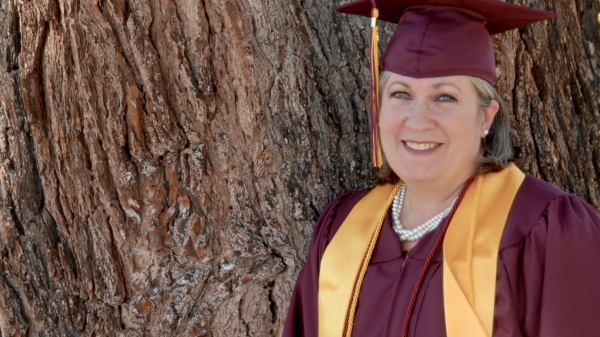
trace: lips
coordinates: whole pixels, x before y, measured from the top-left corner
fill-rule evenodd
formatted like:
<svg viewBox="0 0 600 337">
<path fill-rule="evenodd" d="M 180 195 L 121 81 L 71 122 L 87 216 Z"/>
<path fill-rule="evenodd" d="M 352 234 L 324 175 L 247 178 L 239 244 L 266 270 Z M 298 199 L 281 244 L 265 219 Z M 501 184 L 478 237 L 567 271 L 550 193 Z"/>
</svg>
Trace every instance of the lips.
<svg viewBox="0 0 600 337">
<path fill-rule="evenodd" d="M 425 151 L 436 147 L 442 144 L 438 143 L 419 143 L 406 141 L 405 143 L 408 148 L 419 151 Z"/>
</svg>

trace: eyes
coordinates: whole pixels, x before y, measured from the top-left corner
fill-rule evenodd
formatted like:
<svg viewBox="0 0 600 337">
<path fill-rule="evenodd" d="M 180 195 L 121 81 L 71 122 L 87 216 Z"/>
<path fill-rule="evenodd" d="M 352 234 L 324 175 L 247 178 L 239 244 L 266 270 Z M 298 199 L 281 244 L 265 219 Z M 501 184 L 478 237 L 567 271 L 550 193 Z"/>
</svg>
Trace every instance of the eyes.
<svg viewBox="0 0 600 337">
<path fill-rule="evenodd" d="M 440 94 L 434 98 L 434 101 L 439 102 L 456 102 L 457 100 L 456 98 L 451 95 L 447 94 Z M 396 91 L 391 94 L 391 98 L 393 98 L 403 100 L 412 100 L 412 97 L 407 92 L 401 91 Z"/>
<path fill-rule="evenodd" d="M 442 94 L 444 95 L 440 95 L 436 100 L 442 102 L 454 102 L 458 100 L 453 97 L 453 96 L 446 94 Z"/>
<path fill-rule="evenodd" d="M 395 92 L 390 95 L 394 98 L 401 99 L 410 99 L 410 95 L 408 93 L 399 91 L 400 92 Z"/>
</svg>

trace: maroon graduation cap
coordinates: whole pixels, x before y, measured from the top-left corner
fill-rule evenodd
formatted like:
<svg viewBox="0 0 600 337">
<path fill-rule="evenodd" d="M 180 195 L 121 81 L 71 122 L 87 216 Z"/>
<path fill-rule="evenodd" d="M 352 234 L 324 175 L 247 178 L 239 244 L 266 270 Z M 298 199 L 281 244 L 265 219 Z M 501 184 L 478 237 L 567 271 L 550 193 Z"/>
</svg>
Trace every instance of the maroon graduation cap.
<svg viewBox="0 0 600 337">
<path fill-rule="evenodd" d="M 459 75 L 466 75 L 481 78 L 494 85 L 496 81 L 495 60 L 491 35 L 522 27 L 538 21 L 556 17 L 555 13 L 526 7 L 496 0 L 359 0 L 337 7 L 336 10 L 343 13 L 371 17 L 371 107 L 370 111 L 371 133 L 371 153 L 373 166 L 380 167 L 382 163 L 378 124 L 379 106 L 378 92 L 379 72 L 378 40 L 376 19 L 399 23 L 388 44 L 382 59 L 381 69 L 414 78 L 426 78 Z"/>
</svg>

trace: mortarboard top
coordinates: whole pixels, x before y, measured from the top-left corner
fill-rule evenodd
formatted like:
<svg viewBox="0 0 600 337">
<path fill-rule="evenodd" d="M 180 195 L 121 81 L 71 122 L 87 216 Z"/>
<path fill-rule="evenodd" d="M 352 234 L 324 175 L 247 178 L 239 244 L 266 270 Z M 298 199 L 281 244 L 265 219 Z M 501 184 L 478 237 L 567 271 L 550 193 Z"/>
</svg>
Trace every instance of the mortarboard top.
<svg viewBox="0 0 600 337">
<path fill-rule="evenodd" d="M 359 0 L 336 7 L 337 11 L 348 14 L 372 17 L 371 46 L 371 106 L 370 110 L 371 129 L 372 161 L 375 166 L 380 167 L 382 162 L 381 150 L 379 143 L 378 117 L 379 111 L 378 98 L 379 66 L 377 28 L 375 24 L 376 18 L 399 24 L 390 40 L 382 59 L 381 69 L 414 78 L 426 78 L 459 75 L 474 76 L 495 84 L 496 80 L 495 60 L 491 35 L 526 26 L 532 23 L 556 17 L 555 13 L 526 7 L 497 0 Z"/>
<path fill-rule="evenodd" d="M 398 24 L 401 17 L 407 9 L 411 7 L 427 5 L 432 6 L 444 6 L 461 8 L 476 12 L 487 19 L 486 30 L 492 35 L 506 31 L 523 27 L 536 22 L 556 17 L 556 13 L 513 4 L 497 0 L 377 0 L 376 4 L 379 11 L 379 15 L 378 19 Z M 373 5 L 372 0 L 359 0 L 336 7 L 336 11 L 347 14 L 371 17 Z"/>
</svg>

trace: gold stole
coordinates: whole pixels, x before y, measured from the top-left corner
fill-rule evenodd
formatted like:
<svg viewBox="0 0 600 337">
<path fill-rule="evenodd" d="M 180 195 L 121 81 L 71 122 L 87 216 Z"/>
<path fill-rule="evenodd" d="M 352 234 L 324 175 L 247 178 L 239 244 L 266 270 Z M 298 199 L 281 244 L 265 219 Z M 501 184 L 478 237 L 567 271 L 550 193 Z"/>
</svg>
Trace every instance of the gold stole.
<svg viewBox="0 0 600 337">
<path fill-rule="evenodd" d="M 517 167 L 510 163 L 507 168 L 499 172 L 487 174 L 472 183 L 468 189 L 451 222 L 443 242 L 443 282 L 447 337 L 460 337 L 464 336 L 483 337 L 492 335 L 498 248 L 510 207 L 525 176 Z M 387 211 L 399 186 L 377 186 L 356 204 L 326 249 L 321 262 L 319 278 L 318 309 L 318 337 L 351 337 L 355 309 L 365 273 Z"/>
</svg>

